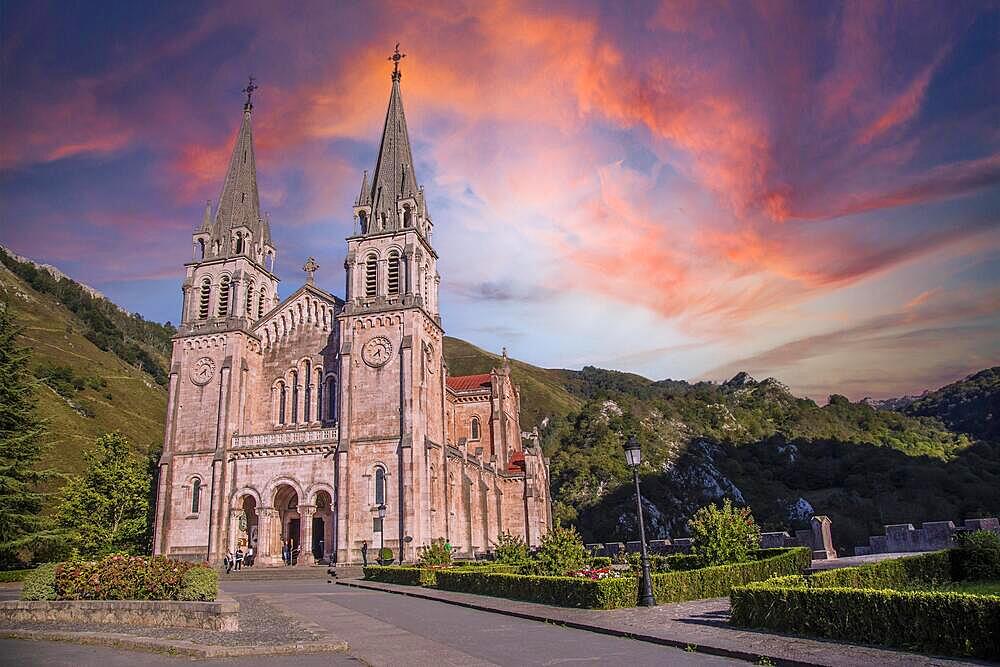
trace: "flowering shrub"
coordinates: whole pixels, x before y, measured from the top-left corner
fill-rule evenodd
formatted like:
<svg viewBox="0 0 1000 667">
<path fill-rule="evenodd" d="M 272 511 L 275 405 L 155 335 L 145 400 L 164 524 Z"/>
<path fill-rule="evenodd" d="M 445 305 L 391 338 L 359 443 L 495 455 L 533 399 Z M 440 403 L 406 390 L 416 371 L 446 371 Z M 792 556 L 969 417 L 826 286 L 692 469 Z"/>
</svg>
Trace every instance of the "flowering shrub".
<svg viewBox="0 0 1000 667">
<path fill-rule="evenodd" d="M 615 578 L 623 576 L 622 571 L 613 569 L 610 567 L 603 567 L 601 568 L 591 568 L 578 570 L 570 573 L 570 576 L 594 580 L 600 580 L 608 578 Z"/>
<path fill-rule="evenodd" d="M 499 534 L 496 541 L 495 552 L 496 561 L 500 563 L 509 564 L 525 564 L 529 559 L 528 547 L 520 536 L 505 532 Z"/>
<path fill-rule="evenodd" d="M 439 538 L 431 541 L 430 545 L 422 547 L 420 554 L 420 564 L 425 567 L 445 567 L 450 566 L 452 561 L 450 548 L 447 548 L 444 538 Z"/>
<path fill-rule="evenodd" d="M 590 557 L 585 548 L 579 533 L 573 528 L 555 527 L 542 537 L 540 547 L 535 557 L 533 565 L 536 575 L 563 576 L 568 572 L 579 570 L 587 566 Z"/>
<path fill-rule="evenodd" d="M 704 565 L 718 565 L 748 561 L 760 545 L 760 531 L 748 507 L 736 508 L 727 497 L 721 507 L 710 505 L 700 508 L 687 524 L 692 538 L 692 554 L 699 557 Z"/>
<path fill-rule="evenodd" d="M 97 561 L 69 561 L 58 565 L 55 569 L 55 587 L 57 599 L 72 600 L 84 599 L 107 600 L 121 599 L 136 600 L 165 600 L 192 599 L 181 595 L 194 595 L 198 599 L 214 599 L 217 593 L 217 577 L 213 585 L 210 577 L 194 575 L 185 581 L 185 575 L 194 569 L 205 570 L 209 568 L 184 561 L 172 560 L 162 556 L 146 557 L 114 554 Z M 198 591 L 184 593 L 194 584 Z"/>
</svg>

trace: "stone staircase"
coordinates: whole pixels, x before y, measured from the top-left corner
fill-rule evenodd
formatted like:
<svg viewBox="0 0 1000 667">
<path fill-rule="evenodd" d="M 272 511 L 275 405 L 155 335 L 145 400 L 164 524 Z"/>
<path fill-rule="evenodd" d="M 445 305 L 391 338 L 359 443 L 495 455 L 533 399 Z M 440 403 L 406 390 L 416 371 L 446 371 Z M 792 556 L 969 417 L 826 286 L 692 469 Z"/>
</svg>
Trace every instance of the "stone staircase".
<svg viewBox="0 0 1000 667">
<path fill-rule="evenodd" d="M 285 566 L 271 567 L 257 566 L 227 573 L 220 571 L 220 581 L 266 581 L 289 580 L 310 580 L 321 581 L 334 578 L 328 575 L 328 565 L 315 565 L 311 566 Z M 340 579 L 351 578 L 359 578 L 363 576 L 362 568 L 358 566 L 343 566 L 335 568 L 336 578 Z"/>
</svg>

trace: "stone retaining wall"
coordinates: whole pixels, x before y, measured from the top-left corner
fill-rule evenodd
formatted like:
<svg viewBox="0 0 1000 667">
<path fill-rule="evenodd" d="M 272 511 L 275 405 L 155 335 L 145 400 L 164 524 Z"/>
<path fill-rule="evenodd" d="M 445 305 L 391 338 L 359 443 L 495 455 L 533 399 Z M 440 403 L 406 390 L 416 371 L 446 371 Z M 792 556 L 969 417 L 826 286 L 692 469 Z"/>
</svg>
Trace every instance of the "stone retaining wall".
<svg viewBox="0 0 1000 667">
<path fill-rule="evenodd" d="M 239 630 L 238 612 L 239 606 L 233 599 L 210 602 L 107 600 L 23 601 L 0 601 L 0 625 L 10 626 L 19 623 L 50 622 L 71 623 L 193 628 L 231 632 Z"/>
<path fill-rule="evenodd" d="M 983 530 L 1000 534 L 1000 521 L 995 517 L 975 519 L 967 519 L 962 526 L 957 526 L 951 521 L 924 522 L 920 528 L 915 528 L 912 523 L 885 525 L 885 535 L 871 536 L 868 545 L 855 547 L 855 556 L 884 553 L 897 553 L 940 550 L 954 546 L 955 533 L 966 531 Z"/>
</svg>

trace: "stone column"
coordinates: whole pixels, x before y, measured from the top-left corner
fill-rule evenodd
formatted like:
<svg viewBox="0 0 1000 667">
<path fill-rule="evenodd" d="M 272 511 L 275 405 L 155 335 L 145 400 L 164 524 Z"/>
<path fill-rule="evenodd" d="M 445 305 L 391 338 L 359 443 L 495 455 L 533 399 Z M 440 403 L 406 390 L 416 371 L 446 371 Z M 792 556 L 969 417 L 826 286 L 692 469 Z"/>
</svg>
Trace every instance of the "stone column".
<svg viewBox="0 0 1000 667">
<path fill-rule="evenodd" d="M 230 524 L 228 544 L 228 550 L 234 553 L 238 545 L 239 532 L 239 520 L 244 511 L 233 509 L 230 515 Z"/>
<path fill-rule="evenodd" d="M 258 509 L 258 555 L 262 564 L 272 566 L 281 564 L 280 545 L 275 545 L 275 529 L 278 523 L 276 509 L 269 507 L 263 507 Z"/>
<path fill-rule="evenodd" d="M 316 510 L 315 505 L 299 505 L 298 508 L 300 519 L 300 549 L 297 564 L 306 566 L 315 564 L 315 560 L 312 550 L 312 523 Z"/>
</svg>

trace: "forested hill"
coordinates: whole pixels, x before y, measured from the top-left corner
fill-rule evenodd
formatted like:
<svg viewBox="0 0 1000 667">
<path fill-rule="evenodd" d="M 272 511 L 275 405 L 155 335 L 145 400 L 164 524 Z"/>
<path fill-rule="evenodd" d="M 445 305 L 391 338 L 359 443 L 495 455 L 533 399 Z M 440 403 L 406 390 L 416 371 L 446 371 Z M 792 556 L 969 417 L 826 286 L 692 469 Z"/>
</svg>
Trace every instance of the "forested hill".
<svg viewBox="0 0 1000 667">
<path fill-rule="evenodd" d="M 796 397 L 776 379 L 757 381 L 743 372 L 723 384 L 666 380 L 657 382 L 629 374 L 586 367 L 566 384 L 574 394 L 588 400 L 580 410 L 552 420 L 544 431 L 544 446 L 551 457 L 556 516 L 578 525 L 587 539 L 627 539 L 636 532 L 633 502 L 620 446 L 625 433 L 637 432 L 644 446 L 643 484 L 653 532 L 661 537 L 683 535 L 686 519 L 699 505 L 727 496 L 751 505 L 757 518 L 769 529 L 803 527 L 811 514 L 828 514 L 833 520 L 835 541 L 840 549 L 866 543 L 868 535 L 887 523 L 953 520 L 1000 512 L 1000 443 L 977 438 L 983 428 L 953 430 L 937 418 L 878 409 L 834 394 L 823 407 L 808 399 Z M 979 374 L 923 397 L 961 396 L 960 406 L 989 406 L 991 387 Z M 991 423 L 984 414 L 969 407 L 963 425 Z"/>
<path fill-rule="evenodd" d="M 996 412 L 1000 401 L 1000 367 L 988 369 L 923 396 L 870 404 L 832 395 L 825 406 L 794 395 L 775 378 L 758 381 L 742 372 L 724 384 L 650 380 L 637 375 L 588 367 L 578 371 L 540 368 L 512 359 L 512 377 L 521 389 L 523 431 L 539 425 L 551 465 L 556 517 L 578 526 L 587 539 L 635 539 L 635 516 L 620 444 L 627 433 L 637 432 L 644 445 L 643 486 L 652 534 L 665 537 L 682 535 L 687 517 L 700 505 L 725 496 L 750 504 L 759 520 L 770 529 L 803 526 L 813 512 L 832 516 L 837 547 L 854 547 L 887 523 L 953 520 L 1000 512 L 1000 447 Z M 80 470 L 82 450 L 104 432 L 120 430 L 142 451 L 155 451 L 161 445 L 166 396 L 163 388 L 173 327 L 150 322 L 125 311 L 88 288 L 36 264 L 0 251 L 0 297 L 10 304 L 24 330 L 23 343 L 33 349 L 32 367 L 40 384 L 39 413 L 48 420 L 48 441 L 54 444 L 43 464 L 69 473 Z M 499 364 L 500 357 L 456 338 L 445 338 L 444 353 L 451 375 L 486 372 Z"/>
<path fill-rule="evenodd" d="M 141 452 L 155 451 L 162 445 L 166 392 L 161 384 L 164 379 L 172 327 L 149 322 L 129 314 L 86 287 L 25 260 L 15 258 L 0 247 L 0 299 L 8 304 L 23 332 L 19 342 L 32 350 L 31 368 L 39 383 L 36 393 L 38 415 L 48 421 L 44 441 L 50 445 L 40 465 L 70 474 L 82 470 L 82 452 L 104 433 L 121 430 Z"/>
</svg>

